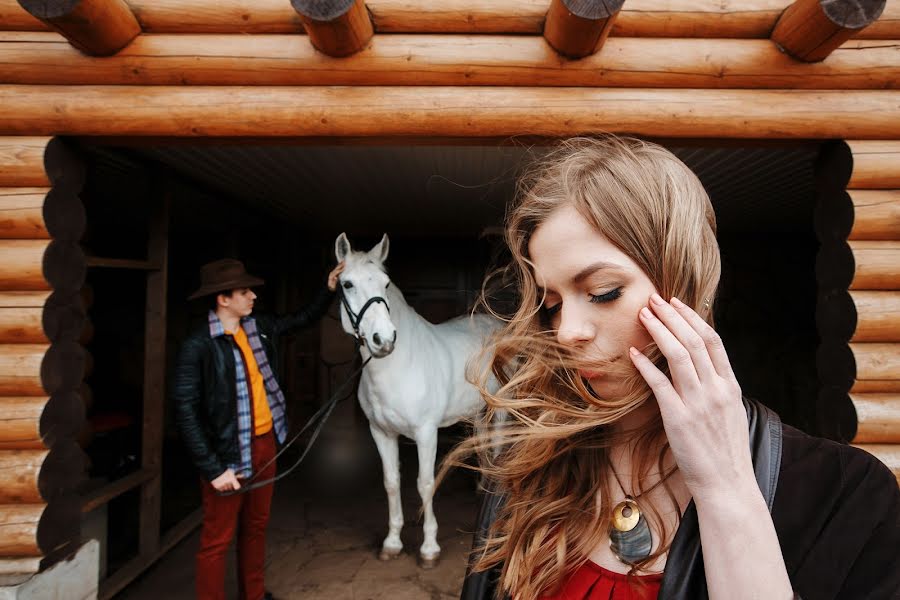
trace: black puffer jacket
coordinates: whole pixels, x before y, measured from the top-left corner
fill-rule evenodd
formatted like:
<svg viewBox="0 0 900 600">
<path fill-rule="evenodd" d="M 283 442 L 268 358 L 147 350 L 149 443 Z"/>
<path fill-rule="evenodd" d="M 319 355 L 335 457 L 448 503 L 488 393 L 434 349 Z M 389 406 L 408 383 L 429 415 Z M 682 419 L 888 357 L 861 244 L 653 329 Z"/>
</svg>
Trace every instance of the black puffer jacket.
<svg viewBox="0 0 900 600">
<path fill-rule="evenodd" d="M 172 392 L 175 407 L 177 424 L 185 444 L 195 465 L 206 480 L 211 481 L 224 472 L 227 464 L 240 462 L 237 429 L 236 376 L 232 336 L 210 337 L 208 324 L 204 322 L 184 340 L 177 361 Z M 290 330 L 307 326 L 315 322 L 327 311 L 334 294 L 324 287 L 308 305 L 296 312 L 286 316 L 253 315 L 264 350 L 277 379 L 277 342 L 280 335 Z"/>
</svg>

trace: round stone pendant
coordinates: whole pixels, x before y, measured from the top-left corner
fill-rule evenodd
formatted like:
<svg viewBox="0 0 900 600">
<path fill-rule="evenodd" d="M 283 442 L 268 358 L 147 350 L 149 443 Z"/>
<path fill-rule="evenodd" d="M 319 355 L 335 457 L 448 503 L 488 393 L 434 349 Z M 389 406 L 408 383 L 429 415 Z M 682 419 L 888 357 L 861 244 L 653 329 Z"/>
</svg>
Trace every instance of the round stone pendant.
<svg viewBox="0 0 900 600">
<path fill-rule="evenodd" d="M 634 564 L 650 555 L 652 547 L 652 539 L 650 529 L 637 504 L 631 497 L 627 497 L 614 508 L 609 530 L 610 546 L 615 555 L 623 562 L 627 564 Z"/>
</svg>

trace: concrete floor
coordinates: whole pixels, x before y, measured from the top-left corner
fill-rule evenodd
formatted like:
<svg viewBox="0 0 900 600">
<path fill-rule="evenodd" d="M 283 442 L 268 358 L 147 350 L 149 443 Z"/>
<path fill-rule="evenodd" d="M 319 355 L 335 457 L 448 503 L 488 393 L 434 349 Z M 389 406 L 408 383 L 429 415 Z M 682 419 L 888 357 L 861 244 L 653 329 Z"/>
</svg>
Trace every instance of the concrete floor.
<svg viewBox="0 0 900 600">
<path fill-rule="evenodd" d="M 417 566 L 417 551 L 422 539 L 420 501 L 415 485 L 417 464 L 414 444 L 401 442 L 402 494 L 406 524 L 401 535 L 405 548 L 402 556 L 390 562 L 378 561 L 377 553 L 387 529 L 387 503 L 378 456 L 367 430 L 356 427 L 352 434 L 325 436 L 296 473 L 277 483 L 267 538 L 267 588 L 280 600 L 298 599 L 311 600 L 451 600 L 459 597 L 477 509 L 474 477 L 463 471 L 454 472 L 439 489 L 435 501 L 442 558 L 436 567 L 427 571 Z M 124 600 L 193 599 L 194 556 L 199 542 L 199 531 L 194 532 L 134 583 L 116 597 Z M 227 585 L 231 598 L 236 598 L 234 552 L 232 547 Z M 439 454 L 451 445 L 453 440 L 443 437 Z"/>
</svg>

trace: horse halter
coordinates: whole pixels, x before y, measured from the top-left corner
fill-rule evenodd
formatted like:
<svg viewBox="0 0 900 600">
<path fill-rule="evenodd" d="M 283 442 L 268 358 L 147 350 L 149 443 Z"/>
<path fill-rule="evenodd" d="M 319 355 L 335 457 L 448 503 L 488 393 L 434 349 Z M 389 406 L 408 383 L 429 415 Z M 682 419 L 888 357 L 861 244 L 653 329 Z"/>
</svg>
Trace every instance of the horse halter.
<svg viewBox="0 0 900 600">
<path fill-rule="evenodd" d="M 351 323 L 357 343 L 365 340 L 365 335 L 360 331 L 359 327 L 366 311 L 373 305 L 377 303 L 383 303 L 390 314 L 390 308 L 385 298 L 378 296 L 374 296 L 368 299 L 358 313 L 354 313 L 349 304 L 344 293 L 343 288 L 339 280 L 339 297 Z"/>
</svg>

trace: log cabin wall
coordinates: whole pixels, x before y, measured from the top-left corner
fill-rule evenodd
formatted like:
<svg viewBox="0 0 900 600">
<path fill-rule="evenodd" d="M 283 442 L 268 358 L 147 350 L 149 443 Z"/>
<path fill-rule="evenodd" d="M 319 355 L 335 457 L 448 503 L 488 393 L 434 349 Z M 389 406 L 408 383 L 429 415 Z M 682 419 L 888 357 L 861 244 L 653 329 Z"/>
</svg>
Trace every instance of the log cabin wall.
<svg viewBox="0 0 900 600">
<path fill-rule="evenodd" d="M 50 135 L 83 136 L 144 143 L 161 138 L 278 138 L 306 144 L 338 139 L 352 143 L 392 140 L 550 138 L 602 131 L 626 132 L 656 138 L 710 138 L 734 140 L 850 140 L 855 164 L 847 187 L 860 215 L 894 211 L 898 172 L 896 144 L 900 143 L 900 2 L 867 2 L 867 24 L 823 22 L 821 3 L 803 0 L 724 0 L 699 10 L 688 0 L 628 0 L 617 14 L 596 20 L 604 27 L 590 55 L 575 61 L 561 57 L 542 34 L 548 9 L 562 10 L 572 2 L 541 0 L 414 2 L 403 0 L 370 0 L 367 24 L 357 2 L 335 2 L 356 9 L 351 17 L 306 14 L 305 2 L 282 0 L 85 0 L 80 9 L 101 16 L 86 23 L 78 14 L 48 14 L 33 0 L 0 0 L 0 137 L 0 196 L 16 216 L 1 231 L 0 279 L 0 374 L 5 416 L 22 414 L 15 432 L 5 429 L 1 458 L 24 474 L 0 501 L 2 539 L 19 540 L 0 552 L 4 571 L 33 571 L 57 535 L 73 540 L 74 518 L 61 507 L 57 526 L 43 526 L 74 484 L 66 479 L 41 489 L 55 463 L 70 468 L 78 459 L 69 435 L 45 436 L 44 423 L 74 407 L 83 356 L 73 334 L 82 308 L 70 296 L 85 268 L 75 241 L 54 236 L 51 217 L 76 205 L 77 178 L 54 180 Z M 820 258 L 849 256 L 855 275 L 843 285 L 852 301 L 831 320 L 823 307 L 820 328 L 824 332 L 853 310 L 860 318 L 846 339 L 833 345 L 853 370 L 844 391 L 828 388 L 821 395 L 851 391 L 858 427 L 836 431 L 837 437 L 849 432 L 899 472 L 896 399 L 898 375 L 895 326 L 898 282 L 897 229 L 876 216 L 872 237 L 824 243 Z M 889 157 L 878 183 L 863 183 L 870 157 Z M 800 32 L 782 30 L 798 15 L 815 15 L 816 26 Z M 335 58 L 347 40 L 359 42 L 363 49 L 345 58 Z M 842 289 L 824 270 L 822 294 Z M 45 233 L 34 210 L 43 195 Z M 823 43 L 821 37 L 848 40 L 835 49 Z M 45 337 L 35 327 L 39 308 Z M 67 325 L 52 329 L 57 318 Z"/>
<path fill-rule="evenodd" d="M 85 271 L 84 257 L 78 245 L 85 223 L 79 192 L 83 183 L 83 167 L 61 141 L 42 137 L 0 137 L 0 253 L 3 257 L 0 281 L 0 461 L 3 483 L 0 487 L 0 577 L 10 583 L 38 569 L 42 558 L 51 562 L 72 552 L 79 542 L 80 505 L 76 490 L 84 475 L 84 458 L 75 440 L 84 418 L 79 391 L 85 358 L 79 340 L 85 320 L 79 292 Z"/>
</svg>

